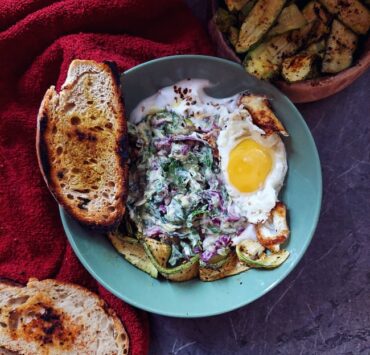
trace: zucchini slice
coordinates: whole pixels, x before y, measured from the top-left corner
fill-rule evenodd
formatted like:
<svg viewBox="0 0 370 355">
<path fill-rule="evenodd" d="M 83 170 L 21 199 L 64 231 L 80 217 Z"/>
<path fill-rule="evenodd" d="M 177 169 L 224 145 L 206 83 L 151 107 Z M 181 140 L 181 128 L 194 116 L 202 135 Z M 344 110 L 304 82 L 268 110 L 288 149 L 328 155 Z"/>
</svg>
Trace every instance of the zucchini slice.
<svg viewBox="0 0 370 355">
<path fill-rule="evenodd" d="M 331 17 L 329 13 L 325 9 L 318 1 L 311 1 L 303 8 L 302 13 L 305 18 L 306 18 L 307 22 L 311 24 L 312 27 L 307 42 L 311 43 L 319 41 L 330 32 L 330 25 Z"/>
<path fill-rule="evenodd" d="M 175 281 L 186 281 L 191 279 L 197 276 L 199 271 L 199 255 L 194 256 L 187 262 L 178 266 L 171 268 L 166 267 L 161 265 L 157 260 L 153 254 L 151 248 L 145 240 L 144 240 L 143 244 L 145 252 L 154 266 L 161 274 L 161 275 L 170 280 Z"/>
<path fill-rule="evenodd" d="M 295 54 L 299 49 L 301 45 L 300 41 L 293 39 L 290 32 L 288 32 L 271 38 L 248 53 L 243 64 L 247 72 L 257 77 L 257 78 L 267 80 L 272 79 L 279 74 L 280 68 L 284 57 Z"/>
<path fill-rule="evenodd" d="M 333 20 L 331 31 L 326 45 L 326 49 L 324 57 L 322 64 L 322 72 L 327 73 L 337 73 L 347 68 L 352 64 L 353 58 L 353 54 L 356 49 L 358 40 L 359 37 L 337 20 Z"/>
<path fill-rule="evenodd" d="M 141 243 L 137 239 L 129 237 L 122 236 L 119 232 L 109 232 L 108 236 L 115 249 L 130 263 L 139 269 L 147 273 L 154 278 L 157 278 L 158 274 L 158 270 L 156 268 L 150 260 L 145 251 Z"/>
<path fill-rule="evenodd" d="M 239 39 L 235 49 L 239 53 L 243 53 L 251 49 L 251 47 L 257 44 L 268 31 L 274 23 L 282 10 L 286 0 L 258 0 L 242 24 L 239 35 Z"/>
<path fill-rule="evenodd" d="M 307 24 L 307 22 L 305 18 L 299 9 L 296 4 L 293 3 L 283 9 L 279 16 L 275 25 L 271 29 L 268 33 L 268 36 L 273 36 L 287 32 L 296 29 L 300 28 Z"/>
<path fill-rule="evenodd" d="M 199 270 L 199 277 L 201 281 L 213 281 L 221 279 L 230 276 L 238 274 L 249 269 L 247 265 L 239 261 L 237 256 L 234 252 L 233 254 L 229 254 L 225 260 L 224 264 L 216 268 L 212 264 L 212 267 L 208 266 L 200 267 Z"/>
<path fill-rule="evenodd" d="M 170 274 L 161 273 L 162 276 L 170 281 L 179 282 L 187 281 L 195 278 L 198 277 L 199 273 L 199 261 L 195 259 L 195 262 L 191 264 L 188 268 L 185 268 L 178 272 Z"/>
<path fill-rule="evenodd" d="M 230 252 L 225 255 L 218 255 L 213 256 L 205 266 L 205 267 L 217 270 L 224 266 L 228 261 L 230 256 Z M 199 263 L 202 264 L 202 263 L 203 262 Z"/>
<path fill-rule="evenodd" d="M 225 0 L 226 5 L 229 11 L 239 11 L 250 2 L 252 1 L 250 0 Z"/>
<path fill-rule="evenodd" d="M 265 80 L 269 80 L 273 78 L 278 74 L 279 70 L 279 61 L 278 57 L 271 56 L 269 52 L 269 41 L 261 44 L 256 48 L 247 54 L 243 62 L 243 66 L 248 73 L 260 79 Z"/>
<path fill-rule="evenodd" d="M 278 251 L 280 252 L 270 254 L 270 255 L 263 254 L 260 258 L 255 260 L 250 258 L 248 255 L 241 252 L 239 252 L 238 256 L 241 261 L 242 261 L 252 268 L 259 268 L 270 269 L 275 268 L 281 265 L 289 256 L 289 251 L 285 250 Z"/>
<path fill-rule="evenodd" d="M 255 243 L 260 244 L 250 240 L 246 240 L 237 245 L 236 250 L 237 255 L 240 261 L 244 262 L 246 264 L 250 267 L 255 268 L 259 268 L 270 269 L 275 268 L 279 266 L 289 257 L 290 253 L 286 250 L 282 250 L 276 253 L 272 253 L 268 255 L 263 252 L 253 256 L 255 247 L 253 244 Z"/>
<path fill-rule="evenodd" d="M 288 136 L 288 134 L 284 127 L 271 108 L 270 102 L 268 100 L 266 96 L 250 94 L 251 93 L 246 93 L 241 97 L 240 102 L 248 111 L 252 117 L 253 123 L 264 130 L 267 135 L 269 135 L 275 132 L 280 132 L 283 136 Z"/>
<path fill-rule="evenodd" d="M 302 11 L 303 16 L 305 17 L 308 22 L 311 22 L 319 18 L 322 22 L 327 23 L 330 19 L 326 11 L 321 4 L 317 1 L 310 1 L 305 6 Z"/>
<path fill-rule="evenodd" d="M 358 0 L 319 0 L 327 9 L 331 13 L 335 15 L 347 26 L 355 33 L 365 35 L 369 31 L 370 25 L 370 11 Z"/>
<path fill-rule="evenodd" d="M 319 56 L 317 57 L 323 58 L 325 51 L 326 44 L 324 39 L 318 42 L 315 42 L 311 44 L 305 49 L 300 53 L 304 53 Z"/>
<path fill-rule="evenodd" d="M 252 9 L 257 1 L 258 0 L 249 0 L 239 12 L 238 17 L 238 19 L 241 25 L 243 23 L 245 19 L 249 14 Z"/>
<path fill-rule="evenodd" d="M 231 26 L 229 30 L 228 38 L 231 44 L 235 47 L 237 43 L 238 39 L 239 31 L 236 27 L 232 26 Z"/>
<path fill-rule="evenodd" d="M 317 72 L 315 68 L 316 66 L 316 56 L 312 54 L 305 53 L 301 53 L 291 57 L 285 58 L 282 64 L 282 68 L 281 72 L 283 79 L 290 83 L 296 82 L 308 79 L 312 77 Z"/>
<path fill-rule="evenodd" d="M 218 28 L 222 33 L 228 33 L 230 29 L 231 26 L 235 26 L 237 24 L 237 20 L 235 16 L 226 10 L 222 8 L 218 8 L 218 9 L 214 16 L 213 20 Z"/>
<path fill-rule="evenodd" d="M 156 260 L 162 267 L 166 267 L 168 261 L 171 255 L 171 246 L 163 242 L 156 240 L 152 238 L 147 237 L 143 239 L 145 243 L 146 243 L 150 250 L 153 256 Z"/>
</svg>

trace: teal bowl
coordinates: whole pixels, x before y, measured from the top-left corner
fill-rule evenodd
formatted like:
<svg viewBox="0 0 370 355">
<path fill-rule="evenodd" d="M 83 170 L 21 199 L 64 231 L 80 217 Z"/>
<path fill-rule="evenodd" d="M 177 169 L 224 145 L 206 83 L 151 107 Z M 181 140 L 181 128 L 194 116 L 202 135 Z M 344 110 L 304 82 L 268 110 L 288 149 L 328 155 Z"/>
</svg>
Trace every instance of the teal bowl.
<svg viewBox="0 0 370 355">
<path fill-rule="evenodd" d="M 292 271 L 304 254 L 312 238 L 318 221 L 322 196 L 322 180 L 319 156 L 312 136 L 303 118 L 288 98 L 267 82 L 262 82 L 247 74 L 240 65 L 220 58 L 194 55 L 186 55 L 161 58 L 137 66 L 123 73 L 121 77 L 127 116 L 142 99 L 152 95 L 160 89 L 186 78 L 208 79 L 214 86 L 207 92 L 213 97 L 226 97 L 245 90 L 266 95 L 270 98 L 274 109 L 290 134 L 289 138 L 284 138 L 288 156 L 289 171 L 280 198 L 288 206 L 291 235 L 286 247 L 291 254 L 287 261 L 275 270 L 251 270 L 232 277 L 208 283 L 197 280 L 179 283 L 153 279 L 127 262 L 118 254 L 104 235 L 88 230 L 69 217 L 64 210 L 60 209 L 61 219 L 68 238 L 75 252 L 82 263 L 96 280 L 118 297 L 130 304 L 147 311 L 167 316 L 182 317 L 201 317 L 215 315 L 230 311 L 250 303 L 270 291 Z"/>
</svg>

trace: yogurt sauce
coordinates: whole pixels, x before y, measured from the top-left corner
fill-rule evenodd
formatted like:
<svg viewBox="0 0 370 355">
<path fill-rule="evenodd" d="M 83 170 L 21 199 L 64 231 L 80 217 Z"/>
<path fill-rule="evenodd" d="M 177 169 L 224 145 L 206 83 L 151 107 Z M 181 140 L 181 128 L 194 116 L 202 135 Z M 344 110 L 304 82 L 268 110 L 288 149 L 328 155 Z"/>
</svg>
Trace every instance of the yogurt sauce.
<svg viewBox="0 0 370 355">
<path fill-rule="evenodd" d="M 207 95 L 204 91 L 205 88 L 211 87 L 210 81 L 202 79 L 186 79 L 175 84 L 161 89 L 154 95 L 141 101 L 133 111 L 130 116 L 130 122 L 137 124 L 148 114 L 162 110 L 170 110 L 179 115 L 187 117 L 193 117 L 197 119 L 202 117 L 218 115 L 223 116 L 228 115 L 238 110 L 238 103 L 239 94 L 227 98 L 219 99 L 213 98 Z"/>
</svg>

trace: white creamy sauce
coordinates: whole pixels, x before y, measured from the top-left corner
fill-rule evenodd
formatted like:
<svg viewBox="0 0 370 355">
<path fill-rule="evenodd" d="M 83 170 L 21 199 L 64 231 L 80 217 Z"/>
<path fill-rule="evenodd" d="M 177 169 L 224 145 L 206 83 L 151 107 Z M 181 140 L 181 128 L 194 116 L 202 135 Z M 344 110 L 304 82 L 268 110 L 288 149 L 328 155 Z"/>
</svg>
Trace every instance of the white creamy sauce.
<svg viewBox="0 0 370 355">
<path fill-rule="evenodd" d="M 253 224 L 249 224 L 245 230 L 238 236 L 235 236 L 232 240 L 234 246 L 245 240 L 250 240 L 257 241 L 256 227 Z"/>
<path fill-rule="evenodd" d="M 133 111 L 130 116 L 130 122 L 137 124 L 147 115 L 154 112 L 162 110 L 169 110 L 186 117 L 194 115 L 195 119 L 209 116 L 213 116 L 217 114 L 222 116 L 227 115 L 238 109 L 237 104 L 239 94 L 226 98 L 220 99 L 212 98 L 205 93 L 204 89 L 212 86 L 208 80 L 198 79 L 188 79 L 179 82 L 171 86 L 161 89 L 154 95 L 141 101 Z M 181 94 L 179 94 L 179 87 L 181 90 Z"/>
<path fill-rule="evenodd" d="M 211 250 L 212 248 L 219 236 L 207 236 L 203 241 L 203 246 L 204 250 Z"/>
</svg>

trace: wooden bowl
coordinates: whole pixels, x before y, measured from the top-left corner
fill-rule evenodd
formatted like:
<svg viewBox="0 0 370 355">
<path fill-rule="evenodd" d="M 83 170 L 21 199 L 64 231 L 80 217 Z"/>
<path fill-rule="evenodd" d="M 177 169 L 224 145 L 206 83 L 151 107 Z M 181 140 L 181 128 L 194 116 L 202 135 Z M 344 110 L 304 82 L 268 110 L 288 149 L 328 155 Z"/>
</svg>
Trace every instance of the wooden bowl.
<svg viewBox="0 0 370 355">
<path fill-rule="evenodd" d="M 370 67 L 370 38 L 368 38 L 360 55 L 351 67 L 335 75 L 328 75 L 313 79 L 290 84 L 282 80 L 277 80 L 272 82 L 295 103 L 313 102 L 330 96 L 340 91 L 349 85 L 354 81 Z M 210 36 L 216 47 L 216 52 L 218 56 L 240 63 L 241 60 L 230 46 L 224 35 L 219 30 L 213 20 L 214 15 L 218 7 L 218 0 L 212 0 L 211 13 L 212 17 L 209 21 L 208 28 Z"/>
</svg>

